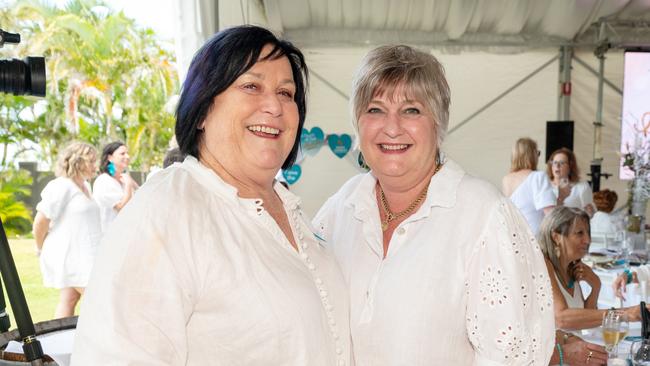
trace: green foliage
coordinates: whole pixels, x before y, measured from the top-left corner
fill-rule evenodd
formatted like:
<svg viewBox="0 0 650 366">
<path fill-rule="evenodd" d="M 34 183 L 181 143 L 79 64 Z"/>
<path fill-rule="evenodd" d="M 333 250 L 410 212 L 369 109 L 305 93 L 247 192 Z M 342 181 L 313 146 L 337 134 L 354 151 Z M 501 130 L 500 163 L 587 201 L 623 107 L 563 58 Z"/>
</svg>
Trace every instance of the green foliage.
<svg viewBox="0 0 650 366">
<path fill-rule="evenodd" d="M 22 0 L 5 9 L 0 9 L 0 22 L 4 29 L 20 32 L 24 41 L 14 49 L 15 56 L 45 55 L 47 65 L 47 96 L 41 103 L 32 98 L 18 98 L 0 101 L 6 107 L 0 108 L 0 147 L 9 145 L 22 146 L 21 142 L 27 140 L 40 147 L 40 157 L 52 165 L 59 151 L 69 140 L 83 140 L 98 146 L 116 139 L 127 141 L 134 169 L 147 169 L 161 160 L 173 134 L 174 117 L 168 105 L 178 91 L 178 76 L 174 66 L 174 57 L 155 36 L 151 30 L 137 28 L 133 20 L 111 9 L 102 0 L 71 0 L 62 9 L 52 6 L 46 1 Z M 4 158 L 1 166 L 6 166 Z"/>
<path fill-rule="evenodd" d="M 7 236 L 25 235 L 31 231 L 32 214 L 30 209 L 24 204 L 24 198 L 29 197 L 31 193 L 31 189 L 32 179 L 29 172 L 22 170 L 11 169 L 0 172 L 0 218 L 3 223 Z"/>
</svg>

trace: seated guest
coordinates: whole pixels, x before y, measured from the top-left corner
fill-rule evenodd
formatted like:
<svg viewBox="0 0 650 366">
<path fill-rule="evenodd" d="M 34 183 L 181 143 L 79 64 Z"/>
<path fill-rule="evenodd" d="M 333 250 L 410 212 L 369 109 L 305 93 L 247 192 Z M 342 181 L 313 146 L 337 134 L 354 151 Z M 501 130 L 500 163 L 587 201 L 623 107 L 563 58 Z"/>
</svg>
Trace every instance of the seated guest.
<svg viewBox="0 0 650 366">
<path fill-rule="evenodd" d="M 605 309 L 597 309 L 597 301 L 601 286 L 601 281 L 591 268 L 585 264 L 581 260 L 588 252 L 590 241 L 589 217 L 586 212 L 576 208 L 556 207 L 542 220 L 538 241 L 544 255 L 551 282 L 553 295 L 556 327 L 563 329 L 583 329 L 596 327 L 601 324 Z M 631 322 L 640 320 L 639 308 L 635 306 L 621 309 Z M 585 299 L 579 284 L 580 280 L 585 282 L 592 288 L 589 296 Z"/>
<path fill-rule="evenodd" d="M 537 234 L 541 222 L 545 214 L 549 212 L 556 205 L 556 199 L 548 178 L 544 172 L 536 171 L 540 152 L 535 141 L 529 138 L 519 138 L 512 150 L 511 161 L 511 171 L 502 179 L 502 193 L 512 201 L 522 214 L 528 223 L 533 233 Z"/>
<path fill-rule="evenodd" d="M 608 235 L 613 236 L 617 231 L 616 226 L 613 222 L 610 214 L 613 210 L 617 201 L 617 196 L 616 192 L 606 189 L 594 193 L 593 196 L 594 203 L 596 206 L 597 210 L 591 219 L 591 230 L 593 235 Z"/>
</svg>

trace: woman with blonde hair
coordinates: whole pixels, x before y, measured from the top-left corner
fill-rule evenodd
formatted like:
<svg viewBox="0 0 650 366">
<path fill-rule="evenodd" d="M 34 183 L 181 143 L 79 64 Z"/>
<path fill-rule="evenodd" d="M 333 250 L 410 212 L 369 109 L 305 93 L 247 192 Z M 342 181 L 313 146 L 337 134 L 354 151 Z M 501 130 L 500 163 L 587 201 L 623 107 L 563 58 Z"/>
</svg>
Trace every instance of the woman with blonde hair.
<svg viewBox="0 0 650 366">
<path fill-rule="evenodd" d="M 502 180 L 502 193 L 512 201 L 522 214 L 528 223 L 533 233 L 537 233 L 540 224 L 543 218 L 545 213 L 549 212 L 555 205 L 556 200 L 549 181 L 544 172 L 536 171 L 540 152 L 535 141 L 529 138 L 519 138 L 513 147 L 511 158 L 511 170 Z"/>
<path fill-rule="evenodd" d="M 57 162 L 55 172 L 57 178 L 49 182 L 41 193 L 42 199 L 35 208 L 37 212 L 33 225 L 33 232 L 40 260 L 44 286 L 60 289 L 60 298 L 55 313 L 55 319 L 74 315 L 74 309 L 87 284 L 94 258 L 96 248 L 101 236 L 99 208 L 92 198 L 90 186 L 88 182 L 97 172 L 97 152 L 91 145 L 80 142 L 73 142 L 62 151 Z"/>
<path fill-rule="evenodd" d="M 364 158 L 372 171 L 352 178 L 322 206 L 313 222 L 319 234 L 334 251 L 350 290 L 350 323 L 354 356 L 357 365 L 386 366 L 548 364 L 554 346 L 554 333 L 550 286 L 541 253 L 526 223 L 512 203 L 490 184 L 466 173 L 460 165 L 444 155 L 442 148 L 449 121 L 450 90 L 442 66 L 434 56 L 405 45 L 380 46 L 367 54 L 354 80 L 351 101 L 354 124 Z"/>
</svg>

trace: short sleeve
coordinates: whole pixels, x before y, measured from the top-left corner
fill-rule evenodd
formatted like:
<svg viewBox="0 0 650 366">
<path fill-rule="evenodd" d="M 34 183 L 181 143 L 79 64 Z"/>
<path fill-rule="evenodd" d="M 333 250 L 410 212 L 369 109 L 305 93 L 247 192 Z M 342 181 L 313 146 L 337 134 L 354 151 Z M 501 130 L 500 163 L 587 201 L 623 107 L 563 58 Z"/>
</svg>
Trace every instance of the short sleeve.
<svg viewBox="0 0 650 366">
<path fill-rule="evenodd" d="M 555 329 L 551 288 L 547 271 L 540 248 L 523 218 L 506 199 L 501 198 L 491 214 L 468 263 L 465 287 L 467 297 L 466 326 L 469 338 L 476 352 L 474 365 L 548 365 L 553 349 Z"/>
<path fill-rule="evenodd" d="M 533 181 L 533 187 L 534 201 L 535 209 L 540 210 L 546 207 L 555 206 L 557 201 L 556 195 L 554 193 L 552 187 L 548 178 L 545 173 L 541 172 L 533 173 L 531 174 L 535 174 Z"/>
<path fill-rule="evenodd" d="M 47 184 L 41 193 L 41 201 L 36 205 L 36 210 L 41 213 L 50 220 L 55 221 L 60 217 L 66 206 L 74 194 L 75 193 L 70 183 L 66 181 L 66 178 L 56 178 Z"/>
</svg>

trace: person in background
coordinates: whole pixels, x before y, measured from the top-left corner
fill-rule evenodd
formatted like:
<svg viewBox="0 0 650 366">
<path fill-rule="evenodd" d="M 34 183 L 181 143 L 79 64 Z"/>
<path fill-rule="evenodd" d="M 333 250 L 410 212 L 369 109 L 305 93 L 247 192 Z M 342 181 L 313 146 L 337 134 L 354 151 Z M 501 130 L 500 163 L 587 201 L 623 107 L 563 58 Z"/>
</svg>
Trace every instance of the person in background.
<svg viewBox="0 0 650 366">
<path fill-rule="evenodd" d="M 72 142 L 61 152 L 56 164 L 55 173 L 57 177 L 46 185 L 41 194 L 41 200 L 36 207 L 37 212 L 33 224 L 33 232 L 40 259 L 40 265 L 44 286 L 60 289 L 60 297 L 55 312 L 55 318 L 73 316 L 75 308 L 88 282 L 95 255 L 101 236 L 101 230 L 99 208 L 92 198 L 89 180 L 95 176 L 97 169 L 97 152 L 93 146 L 81 142 Z"/>
<path fill-rule="evenodd" d="M 186 153 L 185 155 L 178 147 L 175 147 L 168 150 L 163 160 L 163 169 L 167 168 L 168 167 L 177 162 L 182 163 L 186 157 Z"/>
<path fill-rule="evenodd" d="M 593 235 L 608 235 L 612 237 L 614 236 L 617 230 L 616 226 L 614 223 L 610 214 L 613 210 L 616 204 L 618 196 L 617 196 L 616 192 L 606 189 L 593 193 L 593 200 L 597 210 L 591 218 L 591 230 Z"/>
<path fill-rule="evenodd" d="M 540 152 L 535 141 L 529 138 L 519 138 L 513 147 L 511 157 L 511 172 L 502 178 L 502 193 L 512 201 L 522 214 L 528 223 L 533 233 L 537 234 L 541 222 L 545 214 L 549 212 L 556 204 L 556 199 L 549 181 L 545 173 L 536 170 L 538 163 Z"/>
<path fill-rule="evenodd" d="M 545 257 L 546 265 L 551 281 L 555 314 L 555 323 L 557 328 L 569 330 L 593 328 L 600 325 L 606 310 L 597 308 L 597 302 L 601 287 L 601 281 L 591 268 L 585 264 L 581 260 L 588 252 L 591 240 L 589 223 L 590 219 L 586 212 L 580 209 L 561 206 L 555 208 L 543 219 L 538 236 L 538 240 Z M 627 315 L 629 321 L 640 321 L 640 314 L 638 306 L 619 309 Z M 592 288 L 589 295 L 585 300 L 580 284 L 581 280 L 585 282 Z"/>
<path fill-rule="evenodd" d="M 366 55 L 354 80 L 351 101 L 352 119 L 364 158 L 371 171 L 352 178 L 324 204 L 313 221 L 314 227 L 334 251 L 349 286 L 352 341 L 357 365 L 387 366 L 454 365 L 548 364 L 554 345 L 554 328 L 550 286 L 542 255 L 526 222 L 514 205 L 489 183 L 469 175 L 454 161 L 445 157 L 440 148 L 448 127 L 450 92 L 442 66 L 434 56 L 405 45 L 377 47 Z"/>
<path fill-rule="evenodd" d="M 126 145 L 120 141 L 115 141 L 104 146 L 100 161 L 100 174 L 95 181 L 93 185 L 93 196 L 100 208 L 102 232 L 106 232 L 109 225 L 115 218 L 120 210 L 130 201 L 138 185 L 130 176 L 126 171 L 129 163 L 130 159 Z"/>
<path fill-rule="evenodd" d="M 293 165 L 300 146 L 300 135 L 306 116 L 307 68 L 302 53 L 290 43 L 278 39 L 268 30 L 254 26 L 240 26 L 218 32 L 195 55 L 184 82 L 176 114 L 176 135 L 181 152 L 188 155 L 182 164 L 175 164 L 160 172 L 145 185 L 119 215 L 104 239 L 107 243 L 88 287 L 77 329 L 72 360 L 72 365 L 157 365 L 186 366 L 223 365 L 344 366 L 353 364 L 350 342 L 347 289 L 338 265 L 323 241 L 314 234 L 301 206 L 300 199 L 274 180 L 277 170 Z"/>
<path fill-rule="evenodd" d="M 566 148 L 561 148 L 552 152 L 547 165 L 547 174 L 551 182 L 555 194 L 557 198 L 557 205 L 562 206 L 578 208 L 587 212 L 591 217 L 595 211 L 593 203 L 592 190 L 588 183 L 580 180 L 580 174 L 575 155 L 572 151 Z"/>
</svg>

